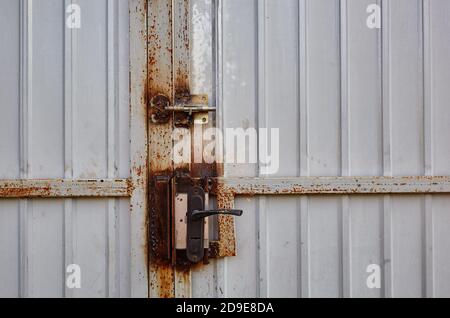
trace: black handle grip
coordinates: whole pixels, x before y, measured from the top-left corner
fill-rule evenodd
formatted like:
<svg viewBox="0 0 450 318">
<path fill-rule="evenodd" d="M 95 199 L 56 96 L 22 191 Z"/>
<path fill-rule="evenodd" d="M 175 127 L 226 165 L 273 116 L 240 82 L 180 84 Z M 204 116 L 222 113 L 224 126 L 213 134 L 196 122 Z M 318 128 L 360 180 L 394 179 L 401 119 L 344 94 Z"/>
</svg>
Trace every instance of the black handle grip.
<svg viewBox="0 0 450 318">
<path fill-rule="evenodd" d="M 243 212 L 242 210 L 227 210 L 223 209 L 225 210 L 211 210 L 201 211 L 195 210 L 190 214 L 190 218 L 193 220 L 197 220 L 211 216 L 216 215 L 227 215 L 240 216 L 244 213 Z"/>
</svg>

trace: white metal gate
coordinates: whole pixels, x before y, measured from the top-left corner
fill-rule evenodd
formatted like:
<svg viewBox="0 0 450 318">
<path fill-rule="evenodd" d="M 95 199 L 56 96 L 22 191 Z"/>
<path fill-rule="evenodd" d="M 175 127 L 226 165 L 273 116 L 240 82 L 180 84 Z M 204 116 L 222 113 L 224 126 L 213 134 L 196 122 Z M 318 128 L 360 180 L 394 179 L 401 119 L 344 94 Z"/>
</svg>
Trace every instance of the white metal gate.
<svg viewBox="0 0 450 318">
<path fill-rule="evenodd" d="M 418 297 L 447 296 L 450 277 L 446 249 L 450 237 L 445 230 L 448 219 L 446 208 L 449 189 L 449 145 L 446 139 L 450 125 L 445 84 L 450 73 L 448 59 L 449 7 L 446 1 L 413 0 L 385 1 L 356 0 L 244 0 L 200 1 L 191 0 L 191 93 L 208 93 L 218 107 L 217 125 L 221 128 L 280 128 L 280 170 L 270 177 L 262 177 L 259 164 L 225 164 L 225 177 L 217 179 L 218 204 L 226 208 L 234 205 L 244 210 L 244 216 L 236 222 L 237 257 L 211 261 L 210 265 L 195 269 L 181 285 L 191 285 L 193 297 Z M 381 29 L 367 27 L 367 20 L 375 4 L 380 10 L 383 19 Z M 373 266 L 381 268 L 381 288 L 369 288 L 367 279 Z M 223 230 L 229 234 L 234 229 L 230 226 Z"/>
<path fill-rule="evenodd" d="M 447 136 L 450 132 L 449 82 L 450 78 L 449 4 L 448 0 L 193 0 L 189 2 L 165 0 L 65 0 L 3 0 L 0 5 L 1 79 L 0 96 L 0 296 L 24 296 L 101 296 L 288 297 L 441 297 L 450 295 L 448 193 L 450 189 L 450 147 Z M 149 127 L 147 115 L 150 94 L 162 89 L 170 97 L 190 81 L 190 94 L 207 94 L 217 106 L 219 128 L 280 128 L 280 168 L 277 174 L 263 178 L 259 165 L 225 165 L 225 176 L 217 179 L 215 190 L 222 208 L 235 205 L 246 212 L 236 223 L 236 235 L 231 221 L 218 223 L 225 239 L 217 243 L 223 256 L 235 254 L 235 236 L 238 256 L 217 260 L 186 273 L 148 262 L 147 210 L 148 176 L 161 165 L 171 166 L 168 152 L 157 155 L 170 127 Z M 63 28 L 69 4 L 79 4 L 84 11 L 81 29 Z M 66 266 L 77 263 L 82 269 L 82 289 L 68 289 L 65 283 Z M 383 18 L 382 29 L 367 28 L 368 5 L 380 6 Z M 369 288 L 366 283 L 370 264 L 381 266 L 382 288 Z M 190 32 L 171 34 L 190 24 Z"/>
<path fill-rule="evenodd" d="M 144 91 L 138 84 L 143 70 L 140 56 L 142 41 L 129 39 L 140 39 L 142 18 L 136 10 L 141 4 L 137 1 L 125 1 L 112 0 L 80 1 L 42 0 L 5 0 L 0 3 L 1 76 L 0 99 L 0 297 L 144 297 L 148 295 L 147 281 L 145 169 L 146 165 L 146 126 L 144 109 L 141 101 Z M 67 267 L 70 263 L 81 267 L 81 289 L 71 289 L 66 285 Z M 81 27 L 70 28 L 66 19 L 73 13 L 73 4 L 81 8 Z M 130 59 L 133 85 L 129 85 Z"/>
<path fill-rule="evenodd" d="M 449 243 L 448 182 L 450 171 L 450 145 L 447 137 L 450 132 L 450 111 L 447 84 L 450 77 L 449 2 L 444 0 L 261 0 L 255 1 L 223 0 L 218 2 L 218 96 L 222 127 L 247 127 L 280 128 L 280 168 L 277 174 L 261 179 L 258 165 L 249 166 L 229 165 L 224 182 L 237 197 L 236 205 L 245 211 L 243 218 L 237 221 L 237 257 L 219 261 L 212 270 L 217 273 L 212 295 L 231 297 L 384 297 L 448 297 L 450 277 L 448 251 Z M 371 264 L 381 266 L 382 287 L 370 289 L 366 283 Z M 366 23 L 374 4 L 380 7 L 382 15 L 382 29 L 370 29 Z M 202 296 L 202 289 L 193 291 Z"/>
</svg>

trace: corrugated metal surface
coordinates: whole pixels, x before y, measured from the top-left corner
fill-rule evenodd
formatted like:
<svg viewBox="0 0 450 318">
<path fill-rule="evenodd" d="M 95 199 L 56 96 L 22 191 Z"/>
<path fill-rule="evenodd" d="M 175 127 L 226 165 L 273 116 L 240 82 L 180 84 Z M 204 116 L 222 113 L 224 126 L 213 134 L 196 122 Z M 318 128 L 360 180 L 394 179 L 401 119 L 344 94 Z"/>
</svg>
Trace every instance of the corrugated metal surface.
<svg viewBox="0 0 450 318">
<path fill-rule="evenodd" d="M 280 170 L 275 176 L 391 176 L 450 175 L 450 146 L 448 142 L 450 115 L 448 83 L 450 79 L 450 22 L 450 2 L 446 0 L 218 0 L 219 22 L 219 69 L 218 98 L 224 127 L 257 127 L 280 128 Z M 194 275 L 194 296 L 260 297 L 340 297 L 401 297 L 450 296 L 450 259 L 447 252 L 450 246 L 450 216 L 448 209 L 450 197 L 442 195 L 366 196 L 349 196 L 277 197 L 239 198 L 236 205 L 246 212 L 237 222 L 238 256 L 214 263 L 208 269 L 215 278 L 207 281 Z M 367 7 L 375 2 L 381 5 L 384 19 L 382 31 L 366 27 Z M 366 267 L 376 263 L 382 267 L 382 289 L 368 289 Z M 227 166 L 227 176 L 259 176 L 258 166 Z"/>
<path fill-rule="evenodd" d="M 449 175 L 450 92 L 447 88 L 450 77 L 450 21 L 450 2 L 443 0 L 192 0 L 193 33 L 192 93 L 207 94 L 218 101 L 220 127 L 257 127 L 280 128 L 281 149 L 279 177 L 308 176 L 360 176 Z M 85 179 L 129 177 L 129 92 L 128 1 L 114 0 L 20 0 L 3 0 L 0 4 L 0 64 L 0 179 Z M 448 251 L 450 247 L 448 197 L 443 195 L 351 196 L 316 196 L 239 198 L 236 205 L 246 212 L 237 222 L 238 256 L 217 261 L 192 272 L 192 296 L 231 297 L 440 296 L 450 296 L 450 275 Z M 143 259 L 133 270 L 131 240 L 141 242 L 142 224 L 135 220 L 140 232 L 132 233 L 128 199 L 4 200 L 0 200 L 0 296 L 83 296 L 87 297 L 145 295 Z M 78 31 L 64 28 L 66 6 L 73 2 L 82 7 L 82 27 Z M 65 287 L 65 266 L 74 263 L 82 266 L 82 289 L 73 291 Z M 367 6 L 374 3 L 382 5 L 384 19 L 382 31 L 366 28 Z M 382 289 L 368 289 L 366 267 L 378 263 L 383 271 Z M 259 176 L 258 165 L 231 165 L 226 168 L 227 176 Z M 137 292 L 130 289 L 133 280 L 139 280 L 141 289 Z M 211 25 L 218 19 L 217 44 Z M 216 61 L 218 66 L 217 79 L 212 66 Z M 132 83 L 138 91 L 141 83 Z"/>
<path fill-rule="evenodd" d="M 129 128 L 129 73 L 128 2 L 116 0 L 73 1 L 82 7 L 82 29 L 65 29 L 66 8 L 72 1 L 50 0 L 1 0 L 0 5 L 0 62 L 2 73 L 0 77 L 0 179 L 21 179 L 63 178 L 70 179 L 126 178 L 130 175 Z M 0 296 L 14 297 L 19 296 L 78 296 L 94 297 L 131 295 L 130 278 L 130 228 L 129 199 L 88 199 L 34 200 L 0 200 Z M 82 289 L 65 289 L 65 266 L 74 263 L 80 265 L 82 272 Z"/>
</svg>

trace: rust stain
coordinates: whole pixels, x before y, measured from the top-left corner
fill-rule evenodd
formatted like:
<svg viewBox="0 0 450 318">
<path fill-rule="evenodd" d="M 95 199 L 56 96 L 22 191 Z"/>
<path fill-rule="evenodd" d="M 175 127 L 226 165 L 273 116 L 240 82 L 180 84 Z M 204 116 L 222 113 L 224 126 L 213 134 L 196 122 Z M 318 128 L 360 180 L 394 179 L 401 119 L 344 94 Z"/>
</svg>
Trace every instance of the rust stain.
<svg viewBox="0 0 450 318">
<path fill-rule="evenodd" d="M 52 198 L 61 197 L 66 198 L 89 197 L 127 197 L 131 196 L 132 187 L 132 183 L 130 179 L 103 180 L 73 180 L 51 179 L 49 180 L 5 180 L 0 183 L 0 198 Z"/>
<path fill-rule="evenodd" d="M 235 195 L 244 195 L 248 196 L 261 195 L 310 195 L 333 194 L 337 195 L 346 194 L 394 194 L 423 193 L 436 193 L 449 192 L 445 188 L 450 185 L 450 179 L 447 177 L 428 177 L 417 176 L 415 177 L 338 177 L 333 178 L 325 177 L 312 177 L 298 178 L 297 182 L 287 181 L 283 181 L 278 179 L 254 180 L 244 181 L 240 184 L 239 179 L 227 184 L 228 191 L 232 192 Z M 212 191 L 218 192 L 217 185 Z M 222 181 L 216 183 L 224 182 Z"/>
<path fill-rule="evenodd" d="M 159 288 L 159 297 L 162 298 L 172 298 L 175 296 L 174 293 L 174 279 L 175 281 L 174 273 L 171 267 L 172 266 L 166 266 L 162 265 L 164 266 L 159 266 L 157 273 L 158 277 L 158 281 L 160 285 Z"/>
<path fill-rule="evenodd" d="M 5 187 L 0 188 L 0 197 L 7 198 L 15 198 L 38 197 L 50 197 L 52 191 L 50 186 L 36 187 L 32 187 L 20 188 L 14 185 L 10 184 L 5 184 Z"/>
<path fill-rule="evenodd" d="M 192 102 L 192 98 L 198 99 L 195 104 L 200 103 L 208 104 L 207 96 L 191 97 L 189 78 L 190 68 L 189 64 L 190 38 L 189 22 L 190 14 L 189 1 L 153 0 L 148 3 L 149 10 L 147 43 L 149 47 L 148 54 L 148 72 L 145 97 L 147 105 L 152 106 L 146 110 L 149 118 L 149 146 L 149 217 L 148 221 L 149 235 L 149 261 L 153 277 L 150 283 L 150 289 L 160 297 L 174 297 L 175 271 L 179 280 L 183 285 L 190 280 L 189 271 L 200 267 L 203 264 L 192 264 L 187 260 L 185 251 L 174 251 L 173 242 L 173 212 L 171 206 L 171 200 L 169 179 L 177 173 L 189 171 L 192 178 L 216 177 L 223 168 L 217 165 L 205 163 L 173 166 L 172 157 L 172 133 L 174 127 L 188 127 L 192 124 L 191 119 L 184 114 L 174 114 L 165 112 L 163 107 Z M 222 239 L 218 249 L 220 255 L 235 255 L 234 227 L 233 218 L 225 217 L 219 217 L 219 230 Z M 226 199 L 222 194 L 219 198 L 219 205 L 232 204 L 232 197 Z M 136 174 L 142 173 L 138 170 Z M 202 186 L 208 187 L 206 183 Z"/>
<path fill-rule="evenodd" d="M 167 122 L 157 125 L 151 118 L 159 115 L 167 103 L 173 103 L 173 76 L 172 57 L 173 53 L 172 42 L 172 0 L 155 0 L 149 2 L 148 41 L 149 48 L 148 53 L 148 71 L 147 102 L 153 101 L 155 107 L 148 109 L 149 117 L 149 180 L 150 184 L 149 191 L 149 260 L 151 271 L 150 290 L 158 296 L 162 298 L 174 297 L 174 273 L 171 264 L 171 254 L 170 250 L 171 240 L 170 226 L 171 222 L 169 213 L 167 185 L 162 178 L 171 176 L 173 169 L 171 158 L 171 132 L 172 120 L 167 117 Z"/>
<path fill-rule="evenodd" d="M 236 256 L 236 245 L 235 230 L 234 217 L 230 216 L 220 215 L 218 217 L 218 235 L 219 239 L 218 244 L 214 248 L 216 249 L 217 257 L 221 257 Z M 234 193 L 228 188 L 222 184 L 216 184 L 217 198 L 217 204 L 219 209 L 233 209 L 234 205 Z"/>
</svg>

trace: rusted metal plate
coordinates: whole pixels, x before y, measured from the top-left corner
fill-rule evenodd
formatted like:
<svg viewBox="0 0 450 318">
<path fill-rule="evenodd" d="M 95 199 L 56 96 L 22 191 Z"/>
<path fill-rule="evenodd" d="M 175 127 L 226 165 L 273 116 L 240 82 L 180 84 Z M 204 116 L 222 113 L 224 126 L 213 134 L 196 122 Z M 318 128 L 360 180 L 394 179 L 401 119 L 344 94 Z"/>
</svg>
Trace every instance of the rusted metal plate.
<svg viewBox="0 0 450 318">
<path fill-rule="evenodd" d="M 131 181 L 127 179 L 118 179 L 116 180 L 0 180 L 0 198 L 66 198 L 89 197 L 130 197 L 132 190 Z"/>
<path fill-rule="evenodd" d="M 148 75 L 147 62 L 147 0 L 131 0 L 129 4 L 130 12 L 130 85 L 130 131 L 131 141 L 130 145 L 131 159 L 131 175 L 132 189 L 130 202 L 131 224 L 131 263 L 132 297 L 148 297 L 149 293 L 148 288 L 149 271 L 148 262 L 148 162 L 147 107 L 147 79 Z"/>
<path fill-rule="evenodd" d="M 174 37 L 173 44 L 174 42 L 174 54 L 173 58 L 174 76 L 174 87 L 176 99 L 183 98 L 189 98 L 190 94 L 190 50 L 190 1 L 181 0 L 173 1 L 173 13 L 174 17 L 173 21 Z"/>
<path fill-rule="evenodd" d="M 413 177 L 311 177 L 277 178 L 218 178 L 217 193 L 223 187 L 235 195 L 253 195 L 304 194 L 312 195 L 317 194 L 321 195 L 328 194 L 415 194 L 438 193 L 450 193 L 450 177 L 444 176 L 426 177 L 428 176 L 417 176 Z"/>
<path fill-rule="evenodd" d="M 216 254 L 213 256 L 220 257 L 227 257 L 236 256 L 236 236 L 235 231 L 234 216 L 218 215 L 218 242 L 212 244 L 211 250 Z M 222 184 L 217 186 L 217 204 L 219 209 L 234 209 L 234 195 L 232 191 Z"/>
<path fill-rule="evenodd" d="M 175 280 L 174 273 L 170 260 L 171 256 L 169 251 L 171 244 L 168 231 L 171 221 L 168 208 L 169 199 L 166 185 L 161 180 L 162 176 L 168 177 L 172 176 L 173 166 L 171 157 L 172 147 L 172 133 L 173 121 L 171 116 L 163 123 L 152 122 L 152 109 L 149 109 L 149 126 L 148 130 L 149 148 L 149 173 L 150 189 L 149 198 L 150 210 L 149 214 L 150 250 L 149 258 L 150 274 L 149 291 L 150 297 L 166 298 L 175 296 L 174 285 Z M 172 0 L 149 0 L 148 5 L 148 71 L 147 88 L 149 101 L 161 95 L 162 107 L 167 104 L 173 104 L 173 43 L 172 39 L 173 5 Z"/>
<path fill-rule="evenodd" d="M 204 114 L 198 115 L 178 110 L 187 105 L 199 105 L 208 106 L 208 96 L 204 95 L 191 96 L 190 88 L 190 1 L 178 0 L 150 0 L 148 4 L 148 42 L 149 48 L 148 71 L 148 98 L 150 105 L 148 112 L 149 122 L 149 132 L 150 222 L 150 266 L 151 270 L 150 293 L 151 297 L 189 297 L 191 293 L 191 278 L 190 269 L 192 264 L 187 260 L 184 250 L 176 249 L 175 223 L 182 218 L 182 212 L 176 215 L 174 198 L 170 197 L 170 192 L 176 193 L 176 189 L 171 177 L 188 173 L 190 177 L 200 179 L 217 175 L 215 165 L 205 163 L 202 158 L 198 161 L 196 154 L 203 155 L 203 147 L 197 141 L 202 139 L 203 133 L 209 118 Z M 185 135 L 191 137 L 190 162 L 174 163 L 172 158 L 173 144 L 173 133 L 175 128 L 184 129 Z"/>
</svg>

